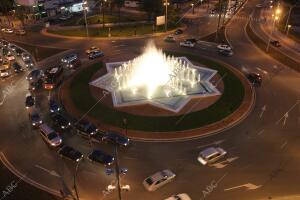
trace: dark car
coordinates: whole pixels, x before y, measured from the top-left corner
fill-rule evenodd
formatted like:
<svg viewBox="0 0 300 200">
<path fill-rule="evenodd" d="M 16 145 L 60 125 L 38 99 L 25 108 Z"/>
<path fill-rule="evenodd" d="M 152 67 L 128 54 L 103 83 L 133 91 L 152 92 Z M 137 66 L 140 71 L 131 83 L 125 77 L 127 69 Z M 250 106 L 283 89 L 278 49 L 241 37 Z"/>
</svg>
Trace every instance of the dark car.
<svg viewBox="0 0 300 200">
<path fill-rule="evenodd" d="M 55 100 L 51 99 L 50 98 L 49 105 L 49 110 L 52 114 L 53 113 L 60 111 L 60 109 L 61 109 L 59 105 Z"/>
<path fill-rule="evenodd" d="M 43 71 L 38 69 L 34 69 L 36 70 L 32 70 L 27 76 L 26 79 L 29 81 L 37 81 L 37 80 L 42 78 L 44 75 Z"/>
<path fill-rule="evenodd" d="M 176 35 L 182 34 L 183 32 L 183 30 L 181 29 L 177 29 L 175 32 Z"/>
<path fill-rule="evenodd" d="M 114 157 L 103 152 L 99 150 L 94 150 L 88 155 L 88 159 L 92 162 L 96 162 L 102 164 L 106 165 L 104 166 L 109 166 L 113 164 L 114 160 Z"/>
<path fill-rule="evenodd" d="M 61 156 L 76 162 L 78 162 L 83 159 L 83 154 L 80 152 L 69 146 L 63 146 L 63 147 L 59 149 L 58 154 Z"/>
<path fill-rule="evenodd" d="M 281 46 L 280 42 L 276 40 L 272 40 L 270 43 L 274 46 L 276 47 L 280 47 Z"/>
<path fill-rule="evenodd" d="M 37 91 L 42 88 L 43 84 L 43 80 L 41 79 L 36 80 L 38 81 L 34 81 L 29 83 L 29 86 L 28 91 L 29 89 L 32 93 L 33 92 Z"/>
<path fill-rule="evenodd" d="M 98 130 L 96 127 L 96 126 L 89 122 L 84 120 L 80 120 L 79 122 L 75 124 L 76 130 L 77 128 L 77 133 L 81 135 L 82 136 L 87 137 L 91 137 L 91 136 L 96 134 Z"/>
<path fill-rule="evenodd" d="M 35 112 L 33 112 L 29 114 L 29 118 L 33 127 L 37 127 L 41 125 L 43 122 L 39 114 Z"/>
<path fill-rule="evenodd" d="M 14 62 L 12 66 L 14 70 L 17 74 L 18 73 L 23 72 L 24 71 L 21 65 L 19 65 L 16 61 L 15 64 Z"/>
<path fill-rule="evenodd" d="M 1 40 L 1 44 L 3 47 L 7 47 L 9 44 L 10 43 L 4 40 Z"/>
<path fill-rule="evenodd" d="M 93 59 L 104 56 L 104 53 L 100 51 L 94 51 L 88 54 L 89 59 Z"/>
<path fill-rule="evenodd" d="M 76 59 L 78 59 L 78 58 L 77 54 L 68 54 L 62 58 L 61 61 L 62 63 L 66 63 Z"/>
<path fill-rule="evenodd" d="M 66 63 L 65 66 L 70 69 L 72 69 L 77 68 L 81 66 L 81 62 L 79 58 L 78 58 L 76 59 L 75 59 L 71 61 Z"/>
<path fill-rule="evenodd" d="M 250 82 L 255 86 L 260 86 L 262 83 L 262 78 L 260 74 L 256 73 L 251 73 L 247 74 L 247 77 Z"/>
<path fill-rule="evenodd" d="M 220 55 L 227 56 L 232 56 L 233 55 L 233 51 L 231 50 L 223 49 L 219 49 L 218 52 Z"/>
<path fill-rule="evenodd" d="M 21 55 L 23 52 L 23 50 L 19 48 L 18 47 L 15 51 L 15 52 L 17 56 L 21 56 Z"/>
<path fill-rule="evenodd" d="M 195 38 L 189 38 L 184 41 L 188 41 L 192 43 L 197 43 L 198 40 Z"/>
<path fill-rule="evenodd" d="M 102 138 L 103 141 L 111 143 L 116 144 L 123 146 L 128 146 L 129 144 L 129 138 L 127 138 L 127 137 L 114 132 L 107 132 Z"/>
<path fill-rule="evenodd" d="M 26 96 L 25 105 L 28 110 L 30 107 L 34 106 L 35 102 L 34 97 L 30 95 L 28 96 Z"/>
<path fill-rule="evenodd" d="M 71 122 L 65 117 L 61 114 L 57 113 L 51 113 L 50 117 L 51 117 L 53 121 L 56 126 L 63 130 L 67 129 L 71 127 Z"/>
<path fill-rule="evenodd" d="M 34 65 L 32 61 L 30 60 L 32 59 L 29 59 L 24 61 L 26 67 L 28 68 L 32 68 Z"/>
</svg>

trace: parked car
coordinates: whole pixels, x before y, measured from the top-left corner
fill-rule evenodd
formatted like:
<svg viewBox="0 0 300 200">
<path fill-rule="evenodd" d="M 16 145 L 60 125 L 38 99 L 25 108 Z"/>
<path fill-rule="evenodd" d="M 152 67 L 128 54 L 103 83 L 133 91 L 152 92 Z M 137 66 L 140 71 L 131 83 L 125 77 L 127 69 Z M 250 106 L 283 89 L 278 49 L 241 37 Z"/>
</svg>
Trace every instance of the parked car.
<svg viewBox="0 0 300 200">
<path fill-rule="evenodd" d="M 23 50 L 19 48 L 17 48 L 16 47 L 15 52 L 17 56 L 21 56 L 21 55 L 23 52 Z"/>
<path fill-rule="evenodd" d="M 1 40 L 0 43 L 2 47 L 7 47 L 9 44 L 10 43 L 5 40 Z"/>
<path fill-rule="evenodd" d="M 60 128 L 60 129 L 65 130 L 71 127 L 71 123 L 66 117 L 59 113 L 55 112 L 56 113 L 51 113 L 50 117 L 51 117 L 55 125 Z"/>
<path fill-rule="evenodd" d="M 219 44 L 218 46 L 217 44 L 217 49 L 222 50 L 232 50 L 232 47 L 226 44 Z"/>
<path fill-rule="evenodd" d="M 183 30 L 182 29 L 178 29 L 175 31 L 175 35 L 178 35 L 183 33 Z"/>
<path fill-rule="evenodd" d="M 13 51 L 14 52 L 18 47 L 17 46 L 13 44 L 9 44 L 8 46 L 9 50 Z"/>
<path fill-rule="evenodd" d="M 26 78 L 28 81 L 32 81 L 34 82 L 38 80 L 43 78 L 44 74 L 42 70 L 38 69 L 34 69 L 36 70 L 33 70 L 28 74 Z"/>
<path fill-rule="evenodd" d="M 175 38 L 172 36 L 168 36 L 163 40 L 166 42 L 176 42 Z"/>
<path fill-rule="evenodd" d="M 180 46 L 193 48 L 195 45 L 196 44 L 189 41 L 182 41 L 184 42 L 180 42 Z"/>
<path fill-rule="evenodd" d="M 255 86 L 261 86 L 262 82 L 262 76 L 258 73 L 250 73 L 246 75 L 247 79 Z"/>
<path fill-rule="evenodd" d="M 166 184 L 172 181 L 176 176 L 171 170 L 167 169 L 158 172 L 150 176 L 143 181 L 143 184 L 145 188 L 149 191 L 154 191 Z"/>
<path fill-rule="evenodd" d="M 33 96 L 32 95 L 28 95 L 27 97 L 26 95 L 25 104 L 26 108 L 28 109 L 33 106 L 34 106 L 35 102 L 35 100 Z"/>
<path fill-rule="evenodd" d="M 10 67 L 10 63 L 6 60 L 2 60 L 2 64 L 1 68 L 4 69 L 8 69 Z"/>
<path fill-rule="evenodd" d="M 110 166 L 112 165 L 114 161 L 114 157 L 103 152 L 99 150 L 94 150 L 88 155 L 88 159 L 92 162 L 96 162 L 102 164 L 106 166 Z"/>
<path fill-rule="evenodd" d="M 130 141 L 128 137 L 119 134 L 115 132 L 107 132 L 102 138 L 103 141 L 122 146 L 128 146 Z"/>
<path fill-rule="evenodd" d="M 233 51 L 231 50 L 219 49 L 218 52 L 220 55 L 227 56 L 232 56 L 233 55 Z"/>
<path fill-rule="evenodd" d="M 35 92 L 41 89 L 43 85 L 43 80 L 41 79 L 39 79 L 35 81 L 31 81 L 29 84 L 29 86 L 28 90 L 32 92 Z"/>
<path fill-rule="evenodd" d="M 76 150 L 72 147 L 68 146 L 63 146 L 63 147 L 59 149 L 58 154 L 62 157 L 64 157 L 71 160 L 75 162 L 78 162 L 82 160 L 83 158 L 83 154 L 80 152 Z"/>
<path fill-rule="evenodd" d="M 77 130 L 77 133 L 82 136 L 90 138 L 88 137 L 91 137 L 93 135 L 94 135 L 98 132 L 98 128 L 97 130 L 96 126 L 89 122 L 84 120 L 80 120 L 79 122 L 75 123 L 75 126 Z"/>
<path fill-rule="evenodd" d="M 281 45 L 279 41 L 277 40 L 271 40 L 270 42 L 273 46 L 277 47 L 281 47 Z"/>
<path fill-rule="evenodd" d="M 40 116 L 37 112 L 34 111 L 29 113 L 29 118 L 31 123 L 33 127 L 39 127 L 43 122 Z"/>
<path fill-rule="evenodd" d="M 10 76 L 11 74 L 10 69 L 6 68 L 2 68 L 0 71 L 0 77 L 2 78 L 6 78 Z"/>
<path fill-rule="evenodd" d="M 32 68 L 34 65 L 32 61 L 30 60 L 32 59 L 28 59 L 24 61 L 26 67 L 28 68 Z"/>
<path fill-rule="evenodd" d="M 15 60 L 15 56 L 10 53 L 8 53 L 5 57 L 9 62 L 10 60 L 10 62 Z"/>
<path fill-rule="evenodd" d="M 26 35 L 26 31 L 22 29 L 19 29 L 15 31 L 16 36 L 17 35 L 22 35 L 20 36 Z"/>
<path fill-rule="evenodd" d="M 43 139 L 50 145 L 54 147 L 57 147 L 61 145 L 62 143 L 62 139 L 57 132 L 56 132 L 46 124 L 43 124 L 39 126 L 40 130 L 40 133 Z"/>
<path fill-rule="evenodd" d="M 49 109 L 50 113 L 59 112 L 61 109 L 60 105 L 54 100 L 52 99 L 50 99 L 49 104 Z"/>
<path fill-rule="evenodd" d="M 189 38 L 184 41 L 188 41 L 195 44 L 196 44 L 198 40 L 195 38 Z"/>
<path fill-rule="evenodd" d="M 191 199 L 188 194 L 184 193 L 179 194 L 175 195 L 174 195 L 164 200 L 191 200 Z"/>
<path fill-rule="evenodd" d="M 29 54 L 28 54 L 24 52 L 21 54 L 21 57 L 24 62 L 25 61 L 30 59 L 30 58 Z"/>
<path fill-rule="evenodd" d="M 2 28 L 1 31 L 5 33 L 13 33 L 14 32 L 13 29 L 9 28 Z"/>
<path fill-rule="evenodd" d="M 96 51 L 100 51 L 100 49 L 98 47 L 94 46 L 90 47 L 90 48 L 86 50 L 86 54 L 90 54 L 92 52 Z"/>
<path fill-rule="evenodd" d="M 89 59 L 93 59 L 104 56 L 104 53 L 100 51 L 94 51 L 90 53 L 89 52 L 88 57 Z"/>
<path fill-rule="evenodd" d="M 211 164 L 215 162 L 224 157 L 224 156 L 228 153 L 221 148 L 219 147 L 209 147 L 199 153 L 197 160 L 202 164 L 204 165 L 209 164 Z"/>
<path fill-rule="evenodd" d="M 13 69 L 14 69 L 15 73 L 19 73 L 24 71 L 21 65 L 20 65 L 16 62 L 15 61 L 12 65 Z"/>
</svg>

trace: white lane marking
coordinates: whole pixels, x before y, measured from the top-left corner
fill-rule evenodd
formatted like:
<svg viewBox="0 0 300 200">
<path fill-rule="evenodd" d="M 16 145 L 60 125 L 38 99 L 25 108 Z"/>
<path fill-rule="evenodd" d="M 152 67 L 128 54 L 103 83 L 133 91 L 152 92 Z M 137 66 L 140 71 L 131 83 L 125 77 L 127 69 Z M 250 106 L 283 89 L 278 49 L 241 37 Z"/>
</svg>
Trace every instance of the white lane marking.
<svg viewBox="0 0 300 200">
<path fill-rule="evenodd" d="M 242 188 L 245 188 L 247 190 L 254 190 L 259 188 L 263 185 L 255 185 L 251 183 L 246 183 L 248 184 L 245 184 L 229 188 L 223 190 L 226 191 Z"/>
<path fill-rule="evenodd" d="M 287 145 L 287 141 L 286 141 L 279 147 L 282 149 Z"/>
<path fill-rule="evenodd" d="M 266 105 L 265 105 L 261 108 L 261 112 L 259 116 L 261 119 L 263 115 L 266 110 Z"/>
<path fill-rule="evenodd" d="M 261 135 L 265 130 L 263 129 L 257 133 L 257 135 Z"/>
<path fill-rule="evenodd" d="M 61 177 L 57 172 L 53 170 L 49 170 L 39 165 L 35 165 L 35 167 L 40 169 L 44 171 L 53 176 L 60 177 Z"/>
<path fill-rule="evenodd" d="M 135 160 L 137 158 L 127 157 L 129 156 L 124 156 L 124 159 Z"/>
<path fill-rule="evenodd" d="M 196 146 L 198 147 L 195 148 L 201 148 L 209 146 L 218 145 L 224 142 L 226 140 L 219 140 L 212 143 L 203 145 Z"/>
<path fill-rule="evenodd" d="M 255 68 L 265 74 L 269 74 L 268 73 L 267 71 L 262 69 L 258 67 Z"/>
<path fill-rule="evenodd" d="M 240 157 L 233 157 L 229 158 L 225 160 L 211 165 L 212 166 L 218 169 L 224 168 L 225 167 L 231 163 L 232 162 L 238 159 Z"/>
</svg>

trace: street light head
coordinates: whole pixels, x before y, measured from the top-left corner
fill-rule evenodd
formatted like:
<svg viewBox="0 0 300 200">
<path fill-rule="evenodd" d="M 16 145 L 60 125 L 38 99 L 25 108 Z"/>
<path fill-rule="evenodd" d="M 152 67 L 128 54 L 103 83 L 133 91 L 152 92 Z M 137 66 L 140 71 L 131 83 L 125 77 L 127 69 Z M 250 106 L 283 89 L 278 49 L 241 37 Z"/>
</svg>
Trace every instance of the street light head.
<svg viewBox="0 0 300 200">
<path fill-rule="evenodd" d="M 288 25 L 288 28 L 291 28 L 291 25 Z"/>
<path fill-rule="evenodd" d="M 281 12 L 281 10 L 280 9 L 276 9 L 276 14 L 280 14 Z"/>
<path fill-rule="evenodd" d="M 279 18 L 277 15 L 275 18 L 276 22 Z"/>
</svg>

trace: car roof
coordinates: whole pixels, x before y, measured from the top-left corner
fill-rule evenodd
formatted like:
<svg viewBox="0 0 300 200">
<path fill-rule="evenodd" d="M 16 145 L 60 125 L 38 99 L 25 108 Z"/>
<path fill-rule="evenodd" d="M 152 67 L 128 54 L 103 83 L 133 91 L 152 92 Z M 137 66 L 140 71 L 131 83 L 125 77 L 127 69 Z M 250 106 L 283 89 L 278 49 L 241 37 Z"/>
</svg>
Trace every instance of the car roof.
<svg viewBox="0 0 300 200">
<path fill-rule="evenodd" d="M 201 150 L 201 155 L 205 157 L 208 157 L 213 155 L 219 152 L 218 151 L 215 147 L 210 147 L 206 149 L 202 151 Z"/>
<path fill-rule="evenodd" d="M 40 129 L 44 131 L 47 135 L 55 131 L 46 124 L 42 124 L 41 126 L 40 124 Z"/>
</svg>

